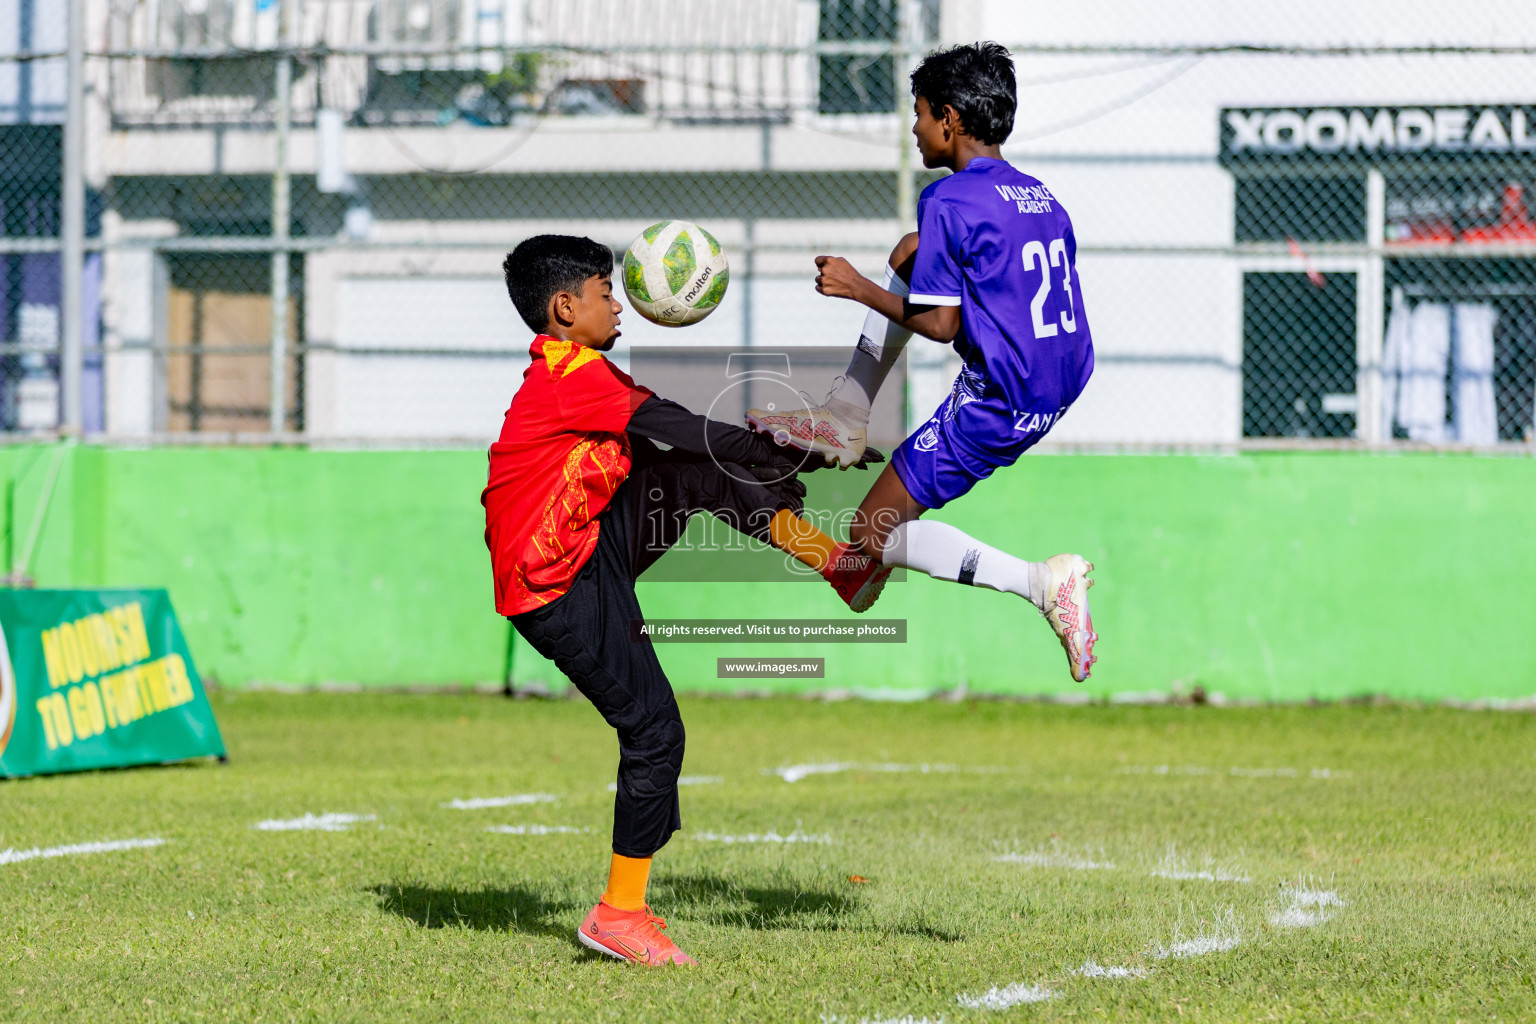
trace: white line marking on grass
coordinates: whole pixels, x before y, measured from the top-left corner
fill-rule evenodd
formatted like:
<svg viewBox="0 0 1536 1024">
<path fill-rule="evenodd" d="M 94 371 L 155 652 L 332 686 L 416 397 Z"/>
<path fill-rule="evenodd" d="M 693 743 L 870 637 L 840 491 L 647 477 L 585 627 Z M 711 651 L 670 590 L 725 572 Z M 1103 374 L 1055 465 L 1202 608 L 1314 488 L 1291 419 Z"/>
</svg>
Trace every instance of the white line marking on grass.
<svg viewBox="0 0 1536 1024">
<path fill-rule="evenodd" d="M 592 830 L 588 827 L 553 826 L 534 824 L 524 825 L 503 825 L 487 827 L 484 831 L 492 833 L 515 835 L 536 835 L 577 834 L 588 833 Z"/>
<path fill-rule="evenodd" d="M 797 828 L 787 835 L 781 835 L 772 830 L 761 834 L 755 833 L 732 835 L 716 833 L 711 831 L 689 832 L 684 834 L 696 840 L 720 842 L 726 844 L 754 844 L 759 843 L 782 844 L 808 843 L 817 844 L 830 844 L 834 842 L 831 836 L 826 834 L 807 834 Z"/>
<path fill-rule="evenodd" d="M 1179 880 L 1200 880 L 1205 881 L 1247 883 L 1251 882 L 1251 877 L 1242 873 L 1241 868 L 1233 863 L 1218 864 L 1207 854 L 1201 866 L 1196 868 L 1178 856 L 1174 847 L 1170 845 L 1168 851 L 1158 866 L 1149 872 L 1150 876 Z"/>
<path fill-rule="evenodd" d="M 1020 864 L 1033 867 L 1056 868 L 1063 868 L 1075 870 L 1109 870 L 1115 867 L 1114 863 L 1106 861 L 1097 861 L 1058 850 L 1039 849 L 1022 853 L 1014 852 L 1001 855 L 993 859 L 999 862 Z"/>
<path fill-rule="evenodd" d="M 1271 916 L 1271 923 L 1277 927 L 1284 928 L 1308 928 L 1317 926 L 1328 920 L 1330 915 L 1320 912 L 1303 909 L 1293 905 Z"/>
<path fill-rule="evenodd" d="M 329 812 L 317 816 L 312 813 L 306 813 L 303 817 L 294 819 L 270 819 L 256 823 L 253 827 L 259 830 L 270 831 L 315 830 L 334 832 L 345 831 L 354 823 L 376 820 L 375 815 L 360 815 Z"/>
<path fill-rule="evenodd" d="M 1271 917 L 1271 923 L 1277 927 L 1288 928 L 1301 928 L 1314 927 L 1330 920 L 1332 915 L 1327 908 L 1342 907 L 1347 905 L 1336 891 L 1308 888 L 1304 884 L 1293 888 L 1287 887 L 1290 901 L 1289 905 Z"/>
<path fill-rule="evenodd" d="M 1182 940 L 1177 939 L 1170 945 L 1155 949 L 1151 955 L 1161 959 L 1194 957 L 1232 950 L 1240 944 L 1242 938 L 1235 934 L 1208 934 Z"/>
<path fill-rule="evenodd" d="M 1206 775 L 1211 774 L 1211 769 L 1200 766 L 1188 765 L 1171 767 L 1165 763 L 1158 765 L 1129 765 L 1117 769 L 1117 774 L 1148 775 Z"/>
<path fill-rule="evenodd" d="M 924 774 L 933 773 L 956 773 L 964 771 L 976 771 L 977 769 L 964 768 L 949 764 L 932 764 L 869 763 L 856 766 L 857 770 L 886 773 L 908 773 L 912 772 Z"/>
<path fill-rule="evenodd" d="M 845 762 L 822 762 L 787 766 L 764 770 L 764 774 L 776 774 L 788 783 L 794 783 L 813 775 L 838 773 L 850 771 L 881 773 L 914 773 L 925 774 L 934 773 L 995 774 L 1004 773 L 1014 770 L 1005 766 L 959 766 L 951 764 L 912 764 Z"/>
<path fill-rule="evenodd" d="M 1232 910 L 1229 906 L 1225 911 L 1217 915 L 1209 928 L 1188 939 L 1180 939 L 1180 929 L 1176 924 L 1173 942 L 1167 945 L 1160 945 L 1151 950 L 1151 955 L 1159 959 L 1187 958 L 1228 951 L 1237 947 L 1243 941 Z"/>
<path fill-rule="evenodd" d="M 8 848 L 0 852 L 0 866 L 34 859 L 112 852 L 134 849 L 156 847 L 165 844 L 166 840 L 159 838 L 132 839 L 90 842 L 45 848 L 18 849 Z"/>
<path fill-rule="evenodd" d="M 1160 764 L 1156 765 L 1128 765 L 1116 769 L 1117 774 L 1166 776 L 1170 775 L 1205 776 L 1222 774 L 1220 769 L 1196 765 L 1174 765 Z M 1296 768 L 1255 768 L 1234 766 L 1226 770 L 1227 776 L 1243 778 L 1301 778 L 1303 773 Z M 1313 779 L 1347 778 L 1353 775 L 1352 771 L 1326 768 L 1312 768 L 1308 774 Z"/>
<path fill-rule="evenodd" d="M 677 786 L 690 786 L 716 784 L 724 781 L 722 776 L 685 776 L 678 777 Z M 607 784 L 607 791 L 612 792 L 617 792 L 617 782 Z"/>
<path fill-rule="evenodd" d="M 956 1001 L 963 1007 L 974 1009 L 1004 1010 L 1022 1004 L 1049 1001 L 1055 997 L 1056 992 L 1039 985 L 1026 985 L 1022 983 L 1015 983 L 1002 988 L 993 987 L 988 992 L 978 995 L 957 994 Z"/>
<path fill-rule="evenodd" d="M 1239 875 L 1225 869 L 1209 870 L 1166 870 L 1160 869 L 1150 872 L 1152 877 L 1160 877 L 1175 880 L 1200 880 L 1205 881 L 1247 883 L 1251 882 L 1251 876 Z"/>
<path fill-rule="evenodd" d="M 857 1024 L 945 1024 L 945 1018 L 941 1017 L 934 1019 L 923 1017 L 919 1018 L 909 1015 L 898 1018 L 884 1018 L 872 1020 L 868 1018 L 862 1018 Z M 821 1019 L 821 1024 L 851 1024 L 853 1023 L 835 1015 L 822 1014 Z"/>
<path fill-rule="evenodd" d="M 788 783 L 794 783 L 812 775 L 835 773 L 846 771 L 856 767 L 852 762 L 830 762 L 826 763 L 804 764 L 772 769 L 770 774 L 776 774 Z"/>
<path fill-rule="evenodd" d="M 1081 968 L 1074 969 L 1071 973 L 1085 977 L 1092 978 L 1125 979 L 1146 977 L 1149 972 L 1145 969 L 1117 966 L 1101 966 L 1091 959 L 1085 961 Z"/>
<path fill-rule="evenodd" d="M 457 798 L 441 804 L 440 807 L 462 810 L 473 810 L 532 804 L 557 802 L 559 798 L 553 794 L 541 793 L 531 793 L 494 797 L 461 799 Z"/>
</svg>

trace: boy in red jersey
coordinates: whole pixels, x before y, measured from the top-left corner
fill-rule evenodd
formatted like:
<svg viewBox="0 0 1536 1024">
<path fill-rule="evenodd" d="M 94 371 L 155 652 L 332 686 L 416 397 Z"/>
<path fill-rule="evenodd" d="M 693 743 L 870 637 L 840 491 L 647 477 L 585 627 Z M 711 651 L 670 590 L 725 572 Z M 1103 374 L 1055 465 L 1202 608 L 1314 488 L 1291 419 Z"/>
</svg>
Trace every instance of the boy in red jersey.
<svg viewBox="0 0 1536 1024">
<path fill-rule="evenodd" d="M 485 538 L 494 566 L 496 606 L 526 640 L 564 672 L 618 733 L 620 752 L 609 885 L 577 932 L 582 944 L 614 958 L 651 965 L 692 962 L 661 930 L 665 922 L 651 914 L 645 896 L 652 856 L 681 825 L 677 789 L 684 748 L 684 726 L 671 688 L 648 637 L 635 628 L 643 619 L 633 582 L 678 540 L 693 512 L 707 511 L 744 533 L 775 545 L 819 571 L 856 612 L 874 602 L 890 571 L 836 543 L 799 516 L 805 491 L 797 476 L 805 453 L 779 447 L 762 435 L 698 416 L 640 386 L 601 355 L 618 338 L 620 304 L 612 298 L 612 251 L 590 239 L 544 234 L 522 241 L 502 264 L 510 297 L 534 332 L 530 364 L 489 455 Z"/>
</svg>

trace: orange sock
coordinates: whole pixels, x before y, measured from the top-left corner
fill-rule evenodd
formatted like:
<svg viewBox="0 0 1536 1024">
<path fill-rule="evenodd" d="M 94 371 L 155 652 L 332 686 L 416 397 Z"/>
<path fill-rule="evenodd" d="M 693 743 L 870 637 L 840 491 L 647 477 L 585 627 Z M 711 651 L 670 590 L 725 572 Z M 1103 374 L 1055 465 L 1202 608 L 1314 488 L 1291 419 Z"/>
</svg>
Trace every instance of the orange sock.
<svg viewBox="0 0 1536 1024">
<path fill-rule="evenodd" d="M 774 545 L 820 573 L 824 573 L 831 560 L 838 543 L 808 520 L 796 515 L 788 509 L 780 509 L 769 523 L 770 537 Z"/>
<path fill-rule="evenodd" d="M 608 886 L 601 899 L 616 909 L 627 911 L 637 911 L 646 908 L 646 891 L 652 858 L 631 858 L 614 853 L 611 860 Z"/>
</svg>

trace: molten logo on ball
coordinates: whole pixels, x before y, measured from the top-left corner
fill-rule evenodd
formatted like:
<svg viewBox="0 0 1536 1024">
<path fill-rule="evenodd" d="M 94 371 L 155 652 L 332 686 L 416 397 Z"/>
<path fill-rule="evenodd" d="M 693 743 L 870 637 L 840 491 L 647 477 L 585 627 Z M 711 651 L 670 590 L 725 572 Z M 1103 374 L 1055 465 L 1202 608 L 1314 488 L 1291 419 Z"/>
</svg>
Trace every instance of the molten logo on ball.
<svg viewBox="0 0 1536 1024">
<path fill-rule="evenodd" d="M 663 326 L 676 327 L 698 322 L 714 310 L 724 296 L 729 280 L 728 262 L 716 239 L 697 225 L 684 221 L 666 221 L 649 227 L 637 237 L 626 252 L 623 263 L 623 283 L 631 304 L 644 318 Z"/>
</svg>

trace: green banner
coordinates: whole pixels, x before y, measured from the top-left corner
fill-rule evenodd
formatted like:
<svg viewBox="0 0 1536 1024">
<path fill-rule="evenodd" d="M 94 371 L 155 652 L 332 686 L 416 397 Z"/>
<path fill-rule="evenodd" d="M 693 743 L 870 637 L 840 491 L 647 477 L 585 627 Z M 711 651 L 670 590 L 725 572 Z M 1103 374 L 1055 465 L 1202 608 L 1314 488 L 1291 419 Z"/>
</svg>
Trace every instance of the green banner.
<svg viewBox="0 0 1536 1024">
<path fill-rule="evenodd" d="M 0 778 L 175 761 L 204 756 L 225 756 L 224 745 L 166 590 L 0 590 Z"/>
</svg>

